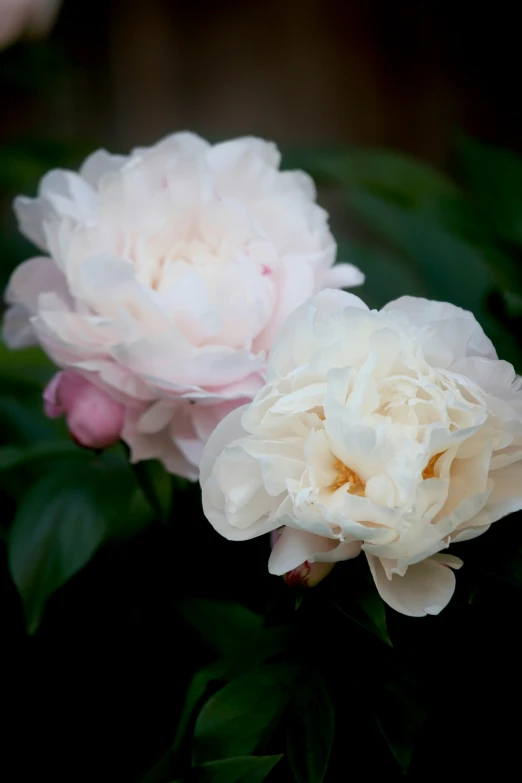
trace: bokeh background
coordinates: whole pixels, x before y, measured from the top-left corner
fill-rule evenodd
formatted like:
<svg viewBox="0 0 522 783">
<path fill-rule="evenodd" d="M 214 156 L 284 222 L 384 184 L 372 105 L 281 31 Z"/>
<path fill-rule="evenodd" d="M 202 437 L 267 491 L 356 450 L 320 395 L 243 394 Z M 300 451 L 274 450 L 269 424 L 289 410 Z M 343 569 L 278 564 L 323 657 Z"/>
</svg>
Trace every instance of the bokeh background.
<svg viewBox="0 0 522 783">
<path fill-rule="evenodd" d="M 442 0 L 390 2 L 386 0 L 111 0 L 67 0 L 47 41 L 18 43 L 0 52 L 0 285 L 4 287 L 13 268 L 32 253 L 30 245 L 17 234 L 10 203 L 16 193 L 34 194 L 40 177 L 51 167 L 74 167 L 97 146 L 124 153 L 176 130 L 190 129 L 214 141 L 246 133 L 273 139 L 283 149 L 285 165 L 307 168 L 318 179 L 320 200 L 330 211 L 342 258 L 359 264 L 369 277 L 361 293 L 373 306 L 401 293 L 424 294 L 473 308 L 503 355 L 520 368 L 522 189 L 519 32 L 512 4 L 499 0 L 492 6 Z M 189 528 L 198 506 L 197 487 L 177 494 L 171 526 L 153 526 L 106 547 L 50 599 L 37 632 L 28 637 L 22 608 L 2 544 L 0 620 L 2 631 L 2 709 L 7 721 L 0 778 L 13 783 L 47 777 L 55 781 L 138 781 L 171 742 L 187 678 L 204 654 L 194 645 L 190 630 L 173 618 L 172 603 L 181 591 L 243 598 L 256 609 L 264 603 L 255 590 L 265 581 L 266 542 L 245 543 L 241 559 L 226 543 L 209 536 L 209 548 L 194 545 Z M 501 775 L 517 758 L 518 651 L 520 522 L 513 517 L 496 537 L 476 544 L 476 561 L 489 575 L 476 596 L 472 565 L 453 606 L 437 621 L 390 621 L 405 634 L 406 661 L 424 662 L 432 677 L 432 715 L 428 733 L 407 774 L 422 781 L 428 772 L 452 778 L 490 769 Z M 37 354 L 13 357 L 3 348 L 0 357 L 0 483 L 5 535 L 26 490 L 41 468 L 14 469 L 10 449 L 66 437 L 62 428 L 50 428 L 41 415 L 39 395 L 50 370 Z M 364 754 L 370 754 L 374 773 L 401 777 L 385 748 L 376 751 L 355 720 L 349 731 L 361 753 L 338 759 L 329 780 L 361 779 Z M 350 671 L 351 640 L 341 634 L 332 641 L 341 676 Z M 321 607 L 312 597 L 303 625 L 322 617 L 325 645 L 330 637 Z M 510 562 L 488 563 L 488 550 L 497 552 L 505 540 Z M 271 587 L 270 601 L 281 595 L 279 585 Z"/>
</svg>

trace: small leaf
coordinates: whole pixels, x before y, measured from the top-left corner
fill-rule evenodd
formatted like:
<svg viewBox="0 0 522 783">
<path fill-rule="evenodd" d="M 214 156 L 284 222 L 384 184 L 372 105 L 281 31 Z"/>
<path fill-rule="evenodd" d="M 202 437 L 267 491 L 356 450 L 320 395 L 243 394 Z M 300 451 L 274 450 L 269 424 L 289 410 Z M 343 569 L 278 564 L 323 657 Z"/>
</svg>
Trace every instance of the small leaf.
<svg viewBox="0 0 522 783">
<path fill-rule="evenodd" d="M 72 441 L 49 441 L 51 442 L 36 443 L 26 446 L 16 446 L 12 445 L 0 447 L 0 471 L 10 470 L 30 462 L 42 459 L 48 459 L 65 455 L 72 456 L 78 456 L 84 459 L 84 455 L 80 450 Z"/>
<path fill-rule="evenodd" d="M 194 754 L 196 764 L 232 756 L 249 755 L 253 753 L 267 733 L 276 721 L 288 702 L 296 672 L 290 665 L 277 664 L 264 666 L 256 671 L 250 672 L 234 680 L 215 694 L 206 702 L 197 719 L 194 734 Z"/>
<path fill-rule="evenodd" d="M 350 596 L 350 600 L 343 602 L 342 606 L 334 601 L 336 608 L 344 615 L 379 638 L 392 648 L 393 645 L 388 632 L 384 603 L 377 592 L 373 582 L 359 574 L 357 579 L 351 578 L 355 575 L 349 574 L 345 580 L 349 585 L 349 589 L 346 589 L 346 594 Z"/>
<path fill-rule="evenodd" d="M 297 683 L 296 692 L 291 704 L 287 720 L 287 749 L 288 759 L 297 783 L 322 783 L 327 769 L 334 736 L 334 709 L 324 681 L 318 674 L 310 677 L 305 681 Z"/>
<path fill-rule="evenodd" d="M 474 312 L 478 317 L 483 310 L 487 291 L 494 285 L 494 277 L 481 252 L 468 242 L 444 226 L 429 210 L 421 211 L 410 209 L 360 188 L 350 190 L 349 203 L 357 213 L 379 236 L 383 237 L 415 262 L 430 287 L 432 297 L 451 302 Z"/>
<path fill-rule="evenodd" d="M 172 502 L 173 488 L 172 476 L 166 470 L 162 464 L 156 460 L 147 460 L 132 464 L 135 474 L 145 496 L 149 502 L 158 519 L 164 522 L 168 519 Z"/>
<path fill-rule="evenodd" d="M 371 307 L 380 308 L 391 300 L 404 295 L 417 296 L 429 298 L 430 294 L 430 288 L 426 278 L 417 264 L 402 255 L 376 247 L 344 240 L 339 240 L 338 245 L 338 257 L 343 261 L 351 263 L 363 270 L 366 276 L 365 282 L 359 289 L 361 298 Z"/>
<path fill-rule="evenodd" d="M 263 622 L 261 617 L 240 604 L 231 602 L 196 599 L 188 599 L 178 604 L 178 610 L 185 620 L 197 630 L 208 645 L 224 656 L 235 651 L 238 644 L 249 641 L 253 633 L 261 630 Z"/>
<path fill-rule="evenodd" d="M 28 403 L 12 397 L 1 397 L 0 402 L 0 427 L 4 440 L 19 444 L 31 444 L 35 442 L 48 441 L 66 440 L 67 434 L 64 423 L 60 420 L 51 420 L 45 417 L 43 413 Z"/>
<path fill-rule="evenodd" d="M 194 783 L 262 783 L 270 772 L 281 759 L 283 755 L 274 755 L 272 756 L 243 756 L 214 761 L 202 765 L 194 770 Z"/>
<path fill-rule="evenodd" d="M 147 774 L 142 783 L 161 783 L 165 778 L 165 773 L 171 770 L 188 734 L 197 709 L 208 690 L 212 682 L 227 682 L 242 676 L 283 650 L 287 644 L 289 637 L 289 629 L 282 627 L 272 627 L 253 634 L 248 643 L 244 643 L 228 656 L 219 660 L 197 672 L 192 679 L 189 685 L 173 743 L 164 755 Z"/>
<path fill-rule="evenodd" d="M 316 157 L 315 168 L 329 174 L 342 185 L 355 186 L 384 196 L 388 199 L 404 206 L 417 207 L 427 202 L 432 203 L 437 199 L 454 197 L 458 192 L 454 184 L 440 171 L 425 163 L 395 152 L 382 150 L 353 148 L 340 153 L 327 154 Z"/>
<path fill-rule="evenodd" d="M 484 212 L 499 236 L 518 245 L 522 244 L 522 158 L 514 153 L 504 149 L 488 146 L 468 137 L 463 137 L 460 146 L 461 159 L 465 178 L 473 195 L 477 198 Z"/>
<path fill-rule="evenodd" d="M 257 668 L 285 648 L 289 638 L 289 629 L 282 627 L 273 627 L 255 632 L 248 641 L 244 642 L 226 656 L 196 673 L 189 687 L 182 715 L 179 722 L 176 737 L 173 744 L 173 749 L 176 753 L 181 746 L 184 735 L 197 704 L 212 681 L 231 681 Z"/>
<path fill-rule="evenodd" d="M 49 359 L 40 347 L 32 347 L 21 350 L 11 350 L 4 344 L 0 342 L 0 380 L 2 387 L 13 382 L 35 387 L 41 395 L 43 384 L 47 382 L 56 370 Z"/>
<path fill-rule="evenodd" d="M 76 461 L 68 466 L 44 476 L 32 486 L 20 505 L 9 534 L 9 565 L 13 579 L 23 600 L 29 632 L 34 633 L 38 627 L 45 604 L 51 594 L 86 564 L 104 539 L 110 535 L 112 526 L 126 517 L 133 492 L 132 474 L 126 465 L 107 457 L 102 459 Z"/>
<path fill-rule="evenodd" d="M 406 677 L 402 677 L 389 683 L 385 687 L 380 689 L 375 699 L 374 716 L 384 738 L 403 773 L 406 773 L 412 758 L 416 741 L 426 717 L 426 711 L 419 701 L 417 688 L 414 682 Z"/>
</svg>

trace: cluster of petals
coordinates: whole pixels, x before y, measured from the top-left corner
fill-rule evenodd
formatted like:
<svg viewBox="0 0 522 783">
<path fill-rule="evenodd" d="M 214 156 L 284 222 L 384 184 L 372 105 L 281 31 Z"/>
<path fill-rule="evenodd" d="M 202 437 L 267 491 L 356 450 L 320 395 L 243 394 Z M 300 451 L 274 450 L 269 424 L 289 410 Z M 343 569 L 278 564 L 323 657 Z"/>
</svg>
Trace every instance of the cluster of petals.
<svg viewBox="0 0 522 783">
<path fill-rule="evenodd" d="M 254 396 L 263 383 L 266 358 L 276 332 L 296 306 L 324 287 L 346 287 L 363 282 L 361 272 L 349 264 L 334 264 L 336 251 L 326 212 L 317 205 L 314 184 L 305 173 L 279 170 L 280 156 L 275 145 L 256 138 L 241 138 L 214 145 L 191 133 L 176 133 L 150 148 L 136 149 L 127 157 L 97 151 L 86 160 L 78 173 L 56 169 L 43 177 L 37 198 L 18 198 L 14 204 L 21 230 L 43 253 L 21 264 L 13 274 L 6 295 L 9 307 L 4 324 L 4 340 L 15 349 L 38 341 L 59 368 L 77 373 L 125 407 L 121 435 L 130 447 L 132 460 L 159 458 L 169 471 L 196 480 L 203 445 L 222 417 Z"/>
<path fill-rule="evenodd" d="M 224 418 L 209 440 L 200 465 L 204 512 L 218 532 L 236 542 L 278 529 L 268 566 L 273 575 L 294 572 L 305 564 L 338 562 L 364 553 L 381 597 L 393 608 L 411 616 L 436 614 L 449 602 L 455 587 L 454 570 L 463 562 L 447 551 L 452 543 L 465 541 L 484 533 L 493 522 L 522 507 L 522 386 L 511 365 L 498 359 L 495 349 L 472 314 L 450 304 L 406 297 L 391 302 L 380 311 L 370 311 L 360 299 L 349 293 L 331 290 L 320 293 L 292 313 L 272 347 L 265 384 L 253 401 Z"/>
</svg>

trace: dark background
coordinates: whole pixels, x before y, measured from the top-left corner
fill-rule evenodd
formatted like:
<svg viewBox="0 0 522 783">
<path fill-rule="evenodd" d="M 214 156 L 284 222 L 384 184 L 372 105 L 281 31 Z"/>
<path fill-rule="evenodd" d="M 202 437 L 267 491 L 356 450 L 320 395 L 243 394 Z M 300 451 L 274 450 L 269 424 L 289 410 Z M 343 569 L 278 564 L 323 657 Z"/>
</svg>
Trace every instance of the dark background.
<svg viewBox="0 0 522 783">
<path fill-rule="evenodd" d="M 273 139 L 284 148 L 354 143 L 402 150 L 443 167 L 450 166 L 453 135 L 461 129 L 485 141 L 521 150 L 520 77 L 520 35 L 515 10 L 506 1 L 484 6 L 470 3 L 315 0 L 265 0 L 258 2 L 188 0 L 67 0 L 48 43 L 18 44 L 0 54 L 0 140 L 6 160 L 22 160 L 26 168 L 11 179 L 34 191 L 41 161 L 78 160 L 94 146 L 124 152 L 176 130 L 191 129 L 213 139 L 252 133 Z M 255 541 L 236 547 L 218 538 L 199 515 L 197 488 L 180 496 L 170 526 L 153 525 L 133 540 L 107 548 L 52 598 L 40 629 L 33 638 L 26 637 L 22 609 L 2 554 L 0 707 L 7 726 L 2 735 L 0 778 L 8 783 L 39 780 L 137 782 L 171 742 L 186 681 L 205 656 L 190 629 L 175 616 L 174 603 L 182 593 L 239 598 L 254 608 L 263 610 L 267 599 L 287 601 L 284 585 L 266 576 L 267 541 Z M 412 620 L 389 613 L 389 631 L 411 672 L 421 671 L 430 688 L 430 719 L 407 776 L 415 780 L 438 776 L 451 780 L 483 774 L 516 774 L 519 768 L 520 640 L 520 603 L 518 590 L 485 576 L 471 565 L 460 573 L 458 595 L 441 617 Z M 386 747 L 366 731 L 365 711 L 372 698 L 372 666 L 378 665 L 372 645 L 353 641 L 348 626 L 340 626 L 323 606 L 340 585 L 336 568 L 330 581 L 308 597 L 295 617 L 296 630 L 309 654 L 322 661 L 343 711 L 328 781 L 358 780 L 372 776 L 401 777 Z M 481 547 L 510 546 L 509 526 Z M 13 226 L 9 205 L 13 192 L 5 187 L 2 224 Z M 15 251 L 2 262 L 3 280 L 18 258 Z M 19 151 L 32 143 L 39 166 Z M 470 605 L 470 585 L 481 578 L 479 595 Z"/>
<path fill-rule="evenodd" d="M 2 142 L 29 135 L 88 140 L 122 152 L 137 144 L 151 143 L 174 129 L 187 128 L 215 138 L 250 133 L 276 139 L 280 145 L 334 142 L 382 146 L 400 149 L 444 165 L 453 131 L 463 129 L 486 140 L 520 149 L 519 67 L 519 35 L 512 5 L 502 0 L 491 6 L 441 0 L 389 2 L 382 0 L 265 0 L 261 3 L 232 0 L 66 0 L 48 46 L 34 46 L 30 57 L 14 48 L 2 55 L 3 77 L 9 64 L 25 56 L 25 84 L 2 84 Z"/>
</svg>

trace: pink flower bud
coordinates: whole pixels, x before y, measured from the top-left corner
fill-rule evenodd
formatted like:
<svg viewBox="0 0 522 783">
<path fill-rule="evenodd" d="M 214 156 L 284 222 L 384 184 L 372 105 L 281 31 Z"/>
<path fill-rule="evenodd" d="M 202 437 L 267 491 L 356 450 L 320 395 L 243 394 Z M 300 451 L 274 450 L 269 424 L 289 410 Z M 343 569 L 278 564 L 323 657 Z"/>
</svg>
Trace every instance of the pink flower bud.
<svg viewBox="0 0 522 783">
<path fill-rule="evenodd" d="M 334 562 L 310 562 L 306 560 L 298 566 L 282 576 L 289 587 L 311 587 L 315 586 L 327 576 L 333 568 L 335 564 Z M 271 532 L 270 537 L 271 547 L 273 548 L 281 533 L 282 528 Z"/>
<path fill-rule="evenodd" d="M 312 562 L 306 561 L 296 568 L 286 573 L 283 578 L 289 587 L 314 587 L 326 577 L 334 567 L 335 562 Z"/>
<path fill-rule="evenodd" d="M 53 419 L 65 414 L 68 428 L 73 438 L 83 447 L 97 449 L 106 448 L 119 440 L 124 421 L 124 406 L 78 373 L 71 370 L 57 372 L 44 391 L 44 409 L 47 416 Z"/>
</svg>

